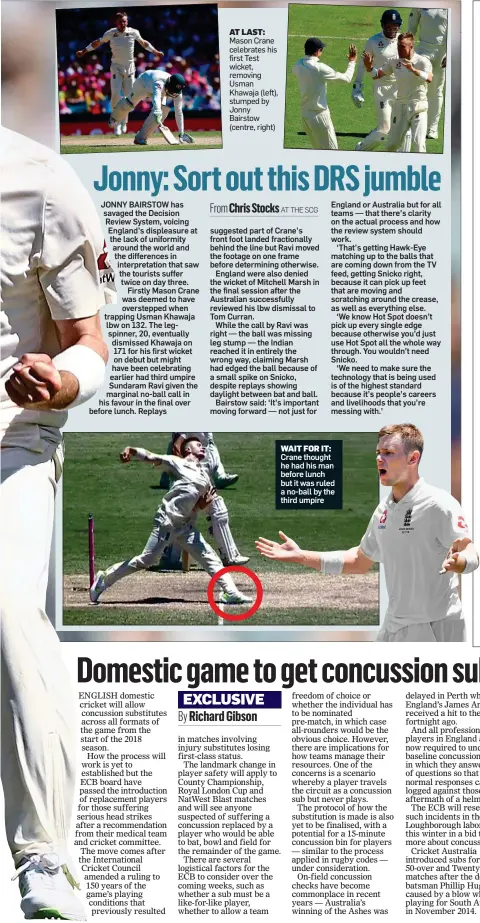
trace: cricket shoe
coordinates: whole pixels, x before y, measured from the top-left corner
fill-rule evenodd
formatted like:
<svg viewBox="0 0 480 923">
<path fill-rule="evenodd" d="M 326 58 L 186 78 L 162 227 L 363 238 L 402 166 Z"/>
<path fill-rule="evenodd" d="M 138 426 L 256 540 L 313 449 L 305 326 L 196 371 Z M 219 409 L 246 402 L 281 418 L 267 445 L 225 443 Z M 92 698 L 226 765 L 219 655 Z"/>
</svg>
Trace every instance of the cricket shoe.
<svg viewBox="0 0 480 923">
<path fill-rule="evenodd" d="M 122 135 L 122 125 L 117 123 L 114 128 L 114 136 L 116 136 L 118 137 Z"/>
<path fill-rule="evenodd" d="M 90 599 L 93 604 L 97 603 L 101 595 L 107 588 L 105 584 L 105 575 L 103 571 L 99 571 L 90 589 Z"/>
<path fill-rule="evenodd" d="M 135 136 L 134 143 L 136 145 L 147 146 L 148 143 L 147 140 L 141 139 L 137 139 Z"/>
<path fill-rule="evenodd" d="M 428 130 L 427 135 L 427 139 L 434 140 L 438 140 L 438 130 L 433 128 Z"/>
<path fill-rule="evenodd" d="M 126 121 L 125 121 L 121 123 L 121 124 L 122 133 L 126 134 L 128 130 L 127 123 Z"/>
<path fill-rule="evenodd" d="M 222 561 L 225 566 L 238 566 L 245 565 L 250 559 L 249 557 L 238 554 L 237 556 L 229 560 L 227 557 L 222 557 Z"/>
<path fill-rule="evenodd" d="M 238 591 L 229 593 L 225 592 L 221 595 L 220 600 L 219 599 L 220 604 L 229 606 L 234 605 L 244 605 L 248 604 L 250 605 L 254 600 Z"/>
<path fill-rule="evenodd" d="M 74 879 L 66 863 L 61 863 L 59 856 L 54 852 L 27 856 L 18 868 L 13 878 L 19 878 L 19 886 L 22 897 L 21 908 L 26 919 L 51 919 L 84 921 L 87 919 L 84 908 L 75 894 L 73 889 L 78 889 L 79 885 Z"/>
<path fill-rule="evenodd" d="M 232 485 L 237 482 L 239 478 L 239 474 L 227 474 L 223 477 L 215 477 L 215 486 L 220 489 L 222 489 Z"/>
</svg>

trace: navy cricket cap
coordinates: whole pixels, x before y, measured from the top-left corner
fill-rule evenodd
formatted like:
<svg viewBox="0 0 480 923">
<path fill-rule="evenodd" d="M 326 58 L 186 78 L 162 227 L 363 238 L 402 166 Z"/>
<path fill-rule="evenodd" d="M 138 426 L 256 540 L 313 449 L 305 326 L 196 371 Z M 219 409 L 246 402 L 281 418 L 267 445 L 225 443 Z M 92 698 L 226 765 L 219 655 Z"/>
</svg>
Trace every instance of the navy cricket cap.
<svg viewBox="0 0 480 923">
<path fill-rule="evenodd" d="M 383 12 L 380 22 L 383 25 L 391 24 L 396 25 L 400 28 L 402 24 L 402 19 L 400 14 L 397 10 L 393 9 L 388 9 Z"/>
<path fill-rule="evenodd" d="M 317 50 L 323 50 L 326 46 L 319 38 L 315 37 L 311 37 L 306 40 L 304 48 L 305 54 L 310 55 L 314 54 Z"/>
</svg>

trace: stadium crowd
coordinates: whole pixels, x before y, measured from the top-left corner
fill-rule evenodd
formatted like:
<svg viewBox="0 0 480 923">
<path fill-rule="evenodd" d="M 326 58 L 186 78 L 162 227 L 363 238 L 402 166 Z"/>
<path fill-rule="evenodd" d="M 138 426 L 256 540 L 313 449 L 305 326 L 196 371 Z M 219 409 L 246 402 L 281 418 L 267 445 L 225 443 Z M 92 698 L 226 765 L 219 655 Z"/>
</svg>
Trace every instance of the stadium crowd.
<svg viewBox="0 0 480 923">
<path fill-rule="evenodd" d="M 161 68 L 172 74 L 181 73 L 186 81 L 183 110 L 220 110 L 220 67 L 219 63 L 217 7 L 213 5 L 189 6 L 177 6 L 132 9 L 128 24 L 138 30 L 142 36 L 164 52 L 163 59 L 142 50 L 141 45 L 136 45 L 136 77 L 146 70 Z M 103 17 L 92 18 L 88 16 L 89 10 L 57 10 L 58 91 L 60 115 L 81 114 L 106 115 L 111 112 L 110 97 L 110 46 L 106 43 L 80 61 L 76 57 L 76 51 L 104 34 L 113 24 L 113 16 L 117 9 L 113 8 Z M 137 108 L 138 113 L 150 110 L 150 101 L 144 100 Z"/>
</svg>

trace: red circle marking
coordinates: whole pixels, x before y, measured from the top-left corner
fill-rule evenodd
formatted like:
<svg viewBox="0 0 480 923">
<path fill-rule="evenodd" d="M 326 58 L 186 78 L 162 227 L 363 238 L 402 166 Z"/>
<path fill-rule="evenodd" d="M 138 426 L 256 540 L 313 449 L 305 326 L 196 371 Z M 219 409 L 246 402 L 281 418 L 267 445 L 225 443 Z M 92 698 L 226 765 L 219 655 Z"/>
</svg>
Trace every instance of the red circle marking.
<svg viewBox="0 0 480 923">
<path fill-rule="evenodd" d="M 246 567 L 237 565 L 232 565 L 223 568 L 216 573 L 210 580 L 207 591 L 208 601 L 213 611 L 220 617 L 226 620 L 234 622 L 246 620 L 252 616 L 259 608 L 263 599 L 263 587 L 258 575 Z M 252 579 L 255 584 L 257 592 L 256 598 L 251 608 L 245 612 L 235 615 L 228 614 L 222 611 L 214 598 L 214 590 L 216 583 L 221 576 L 233 572 L 240 572 Z"/>
</svg>

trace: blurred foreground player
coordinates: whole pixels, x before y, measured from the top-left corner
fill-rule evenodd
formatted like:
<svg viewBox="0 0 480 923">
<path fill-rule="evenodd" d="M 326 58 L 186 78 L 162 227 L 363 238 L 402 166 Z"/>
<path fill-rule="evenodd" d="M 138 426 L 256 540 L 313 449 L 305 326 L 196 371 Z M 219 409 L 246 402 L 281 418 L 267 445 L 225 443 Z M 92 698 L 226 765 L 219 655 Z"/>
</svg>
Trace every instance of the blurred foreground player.
<svg viewBox="0 0 480 923">
<path fill-rule="evenodd" d="M 56 486 L 62 470 L 61 428 L 67 419 L 66 410 L 88 400 L 102 384 L 108 352 L 100 329 L 99 310 L 105 301 L 98 263 L 104 275 L 104 236 L 92 202 L 71 168 L 58 155 L 18 134 L 2 128 L 1 181 L 2 308 L 1 313 L 1 484 L 2 523 L 0 558 L 2 632 L 2 775 L 5 797 L 6 833 L 17 871 L 22 898 L 21 907 L 27 919 L 53 917 L 70 920 L 86 920 L 82 905 L 74 893 L 76 885 L 66 847 L 75 783 L 75 702 L 69 693 L 69 678 L 62 663 L 59 640 L 46 614 L 45 605 Z"/>
<path fill-rule="evenodd" d="M 408 22 L 408 30 L 416 37 L 418 54 L 428 58 L 432 67 L 432 80 L 428 86 L 428 115 L 427 138 L 432 139 L 438 139 L 438 131 L 444 96 L 447 44 L 448 10 L 435 8 L 415 8 L 411 10 Z"/>
<path fill-rule="evenodd" d="M 124 13 L 120 12 L 115 15 L 115 26 L 105 32 L 101 38 L 95 40 L 85 48 L 76 52 L 76 57 L 81 58 L 90 52 L 94 51 L 104 43 L 109 43 L 112 55 L 111 68 L 111 105 L 113 110 L 122 97 L 129 96 L 133 87 L 135 76 L 134 47 L 136 41 L 149 52 L 163 59 L 164 53 L 156 49 L 149 42 L 142 38 L 139 31 L 128 26 L 128 16 Z M 118 136 L 127 131 L 128 113 L 123 120 L 115 126 L 114 133 Z"/>
<path fill-rule="evenodd" d="M 400 424 L 385 427 L 379 431 L 376 460 L 381 485 L 391 487 L 390 495 L 377 506 L 359 546 L 344 551 L 324 552 L 304 551 L 282 532 L 283 544 L 261 538 L 255 543 L 261 554 L 269 559 L 302 564 L 332 575 L 366 573 L 375 562 L 383 563 L 389 599 L 385 619 L 376 641 L 427 642 L 464 641 L 464 623 L 458 589 L 458 573 L 472 573 L 479 565 L 479 555 L 468 534 L 468 529 L 459 503 L 447 492 L 430 486 L 419 476 L 418 468 L 423 450 L 423 436 L 412 424 Z"/>
</svg>

